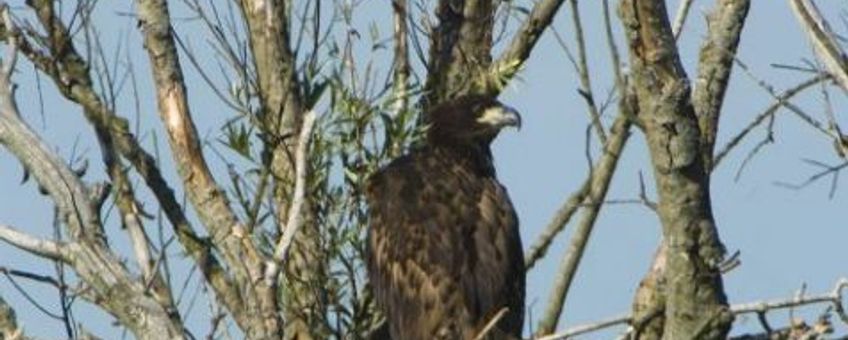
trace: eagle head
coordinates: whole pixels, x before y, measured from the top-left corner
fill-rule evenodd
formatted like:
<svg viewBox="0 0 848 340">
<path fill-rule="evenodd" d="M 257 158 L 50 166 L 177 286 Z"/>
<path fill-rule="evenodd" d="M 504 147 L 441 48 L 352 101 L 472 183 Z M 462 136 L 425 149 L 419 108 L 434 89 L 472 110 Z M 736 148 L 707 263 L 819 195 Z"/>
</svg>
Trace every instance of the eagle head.
<svg viewBox="0 0 848 340">
<path fill-rule="evenodd" d="M 521 116 L 516 110 L 503 104 L 493 97 L 478 95 L 470 95 L 456 98 L 437 106 L 430 111 L 429 118 L 430 125 L 428 136 L 430 143 L 440 144 L 445 143 L 478 144 L 482 143 L 488 145 L 495 138 L 503 127 L 512 126 L 521 129 Z"/>
</svg>

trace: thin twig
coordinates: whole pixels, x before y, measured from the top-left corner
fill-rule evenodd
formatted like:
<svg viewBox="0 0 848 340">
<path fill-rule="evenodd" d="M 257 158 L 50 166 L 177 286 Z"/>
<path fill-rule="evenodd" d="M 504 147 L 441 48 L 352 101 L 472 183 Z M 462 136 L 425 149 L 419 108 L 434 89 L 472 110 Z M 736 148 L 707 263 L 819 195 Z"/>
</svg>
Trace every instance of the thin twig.
<svg viewBox="0 0 848 340">
<path fill-rule="evenodd" d="M 678 40 L 680 36 L 691 8 L 691 4 L 695 1 L 693 0 L 681 0 L 679 3 L 678 8 L 676 12 L 675 19 L 672 28 L 672 32 L 675 40 Z"/>
<path fill-rule="evenodd" d="M 595 331 L 611 327 L 618 325 L 630 323 L 631 319 L 630 315 L 625 315 L 623 316 L 619 316 L 595 322 L 577 326 L 569 328 L 562 332 L 538 338 L 535 340 L 553 340 L 564 339 L 578 335 Z"/>
<path fill-rule="evenodd" d="M 509 310 L 507 307 L 504 307 L 499 310 L 497 314 L 494 315 L 477 335 L 473 340 L 480 340 L 484 339 L 486 335 L 490 332 Z"/>
<path fill-rule="evenodd" d="M 591 184 L 591 175 L 587 177 L 580 189 L 573 193 L 571 195 L 556 212 L 552 220 L 529 249 L 525 255 L 525 266 L 527 270 L 531 269 L 540 259 L 544 257 L 557 234 L 562 232 L 574 214 L 582 205 L 582 203 L 587 195 Z"/>
<path fill-rule="evenodd" d="M 736 57 L 735 62 L 743 72 L 747 76 L 752 79 L 755 83 L 771 95 L 772 98 L 780 102 L 782 106 L 788 109 L 800 118 L 810 126 L 828 136 L 833 137 L 832 133 L 827 129 L 825 125 L 810 115 L 804 112 L 801 108 L 794 104 L 780 99 L 779 95 L 775 91 L 773 87 L 753 74 L 748 66 L 744 62 L 737 58 Z"/>
<path fill-rule="evenodd" d="M 38 274 L 33 273 L 19 270 L 11 269 L 0 265 L 0 273 L 11 276 L 24 278 L 30 280 L 41 283 L 47 284 L 59 289 L 67 288 L 64 284 L 60 282 L 51 276 Z"/>
<path fill-rule="evenodd" d="M 570 4 L 572 12 L 572 17 L 575 33 L 575 40 L 577 44 L 578 62 L 578 72 L 580 83 L 580 94 L 585 100 L 588 107 L 591 121 L 597 135 L 602 145 L 606 144 L 607 137 L 606 132 L 600 120 L 600 114 L 593 94 L 586 52 L 586 46 L 578 3 L 578 0 L 570 0 Z"/>
<path fill-rule="evenodd" d="M 715 155 L 712 168 L 714 171 L 724 158 L 756 127 L 763 123 L 769 117 L 774 115 L 780 107 L 782 107 L 793 97 L 814 85 L 822 82 L 830 78 L 829 75 L 819 73 L 814 77 L 795 86 L 786 90 L 777 96 L 774 103 L 769 106 L 745 127 L 728 141 L 721 150 Z"/>
</svg>

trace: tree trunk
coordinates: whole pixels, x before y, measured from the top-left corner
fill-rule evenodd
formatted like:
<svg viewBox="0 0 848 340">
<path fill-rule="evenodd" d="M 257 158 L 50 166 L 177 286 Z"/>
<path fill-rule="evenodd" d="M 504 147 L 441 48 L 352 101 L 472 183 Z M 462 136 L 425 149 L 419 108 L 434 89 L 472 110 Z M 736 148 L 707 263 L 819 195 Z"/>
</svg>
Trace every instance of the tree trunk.
<svg viewBox="0 0 848 340">
<path fill-rule="evenodd" d="M 643 282 L 637 299 L 635 315 L 639 316 L 657 314 L 663 318 L 662 339 L 724 339 L 734 319 L 728 307 L 718 266 L 724 256 L 724 248 L 720 241 L 710 205 L 709 170 L 705 164 L 701 127 L 692 102 L 689 81 L 681 65 L 663 1 L 623 0 L 620 5 L 619 12 L 626 32 L 632 68 L 631 79 L 638 103 L 638 119 L 644 130 L 650 152 L 659 200 L 657 210 L 663 229 L 664 249 L 660 250 L 655 268 Z M 658 338 L 658 325 L 653 322 L 647 332 L 637 329 L 640 338 Z"/>
</svg>

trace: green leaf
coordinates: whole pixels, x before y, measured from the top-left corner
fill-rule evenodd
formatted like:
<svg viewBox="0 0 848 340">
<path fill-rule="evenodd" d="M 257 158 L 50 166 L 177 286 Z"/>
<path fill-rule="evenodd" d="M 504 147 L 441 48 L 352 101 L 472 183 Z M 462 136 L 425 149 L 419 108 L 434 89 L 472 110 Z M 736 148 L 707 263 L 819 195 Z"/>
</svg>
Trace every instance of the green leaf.
<svg viewBox="0 0 848 340">
<path fill-rule="evenodd" d="M 238 127 L 234 126 L 237 124 L 230 124 L 225 126 L 224 136 L 226 137 L 226 141 L 220 141 L 230 149 L 249 160 L 253 161 L 250 148 L 251 146 L 250 138 L 252 130 L 243 124 L 238 124 Z"/>
<path fill-rule="evenodd" d="M 326 80 L 321 80 L 323 81 L 318 81 L 310 86 L 308 91 L 306 94 L 306 107 L 310 108 L 310 109 L 314 107 L 320 99 L 330 83 Z"/>
</svg>

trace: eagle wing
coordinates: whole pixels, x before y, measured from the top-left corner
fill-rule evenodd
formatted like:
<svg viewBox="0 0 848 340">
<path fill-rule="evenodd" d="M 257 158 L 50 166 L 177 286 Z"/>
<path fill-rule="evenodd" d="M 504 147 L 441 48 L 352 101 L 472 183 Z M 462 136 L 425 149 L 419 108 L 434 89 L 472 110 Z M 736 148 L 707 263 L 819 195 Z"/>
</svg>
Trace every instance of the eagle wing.
<svg viewBox="0 0 848 340">
<path fill-rule="evenodd" d="M 394 339 L 473 338 L 481 327 L 503 307 L 509 308 L 508 314 L 501 320 L 495 333 L 520 334 L 523 321 L 524 269 L 516 216 L 505 190 L 491 177 L 482 178 L 450 162 L 426 153 L 415 153 L 398 159 L 372 177 L 366 194 L 370 216 L 368 268 L 376 299 L 389 320 L 390 332 Z"/>
</svg>

